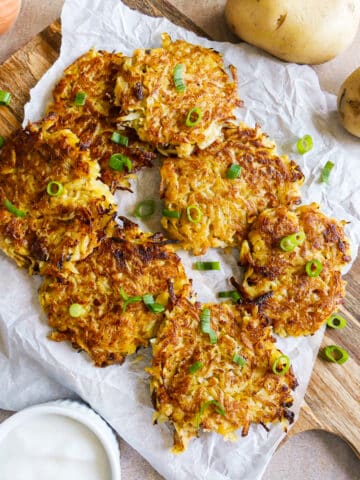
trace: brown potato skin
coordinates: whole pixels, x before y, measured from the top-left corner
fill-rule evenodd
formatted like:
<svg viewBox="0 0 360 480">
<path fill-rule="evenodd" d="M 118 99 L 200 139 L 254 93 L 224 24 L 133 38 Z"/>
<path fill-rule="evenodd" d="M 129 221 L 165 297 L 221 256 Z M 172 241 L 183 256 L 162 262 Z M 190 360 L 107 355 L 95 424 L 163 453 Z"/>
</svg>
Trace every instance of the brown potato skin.
<svg viewBox="0 0 360 480">
<path fill-rule="evenodd" d="M 360 67 L 349 75 L 340 88 L 337 100 L 337 106 L 341 123 L 346 130 L 353 135 L 360 138 Z"/>
</svg>

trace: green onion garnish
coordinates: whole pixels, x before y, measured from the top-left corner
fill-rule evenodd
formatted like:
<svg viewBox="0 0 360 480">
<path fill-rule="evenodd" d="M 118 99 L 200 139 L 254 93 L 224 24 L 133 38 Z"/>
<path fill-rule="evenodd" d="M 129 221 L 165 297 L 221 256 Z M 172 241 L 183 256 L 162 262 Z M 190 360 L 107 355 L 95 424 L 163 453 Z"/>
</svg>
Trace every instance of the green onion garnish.
<svg viewBox="0 0 360 480">
<path fill-rule="evenodd" d="M 236 353 L 235 352 L 232 358 L 232 361 L 236 363 L 238 365 L 242 367 L 246 364 L 246 360 L 245 358 L 241 356 Z"/>
<path fill-rule="evenodd" d="M 47 184 L 46 191 L 50 196 L 59 196 L 63 193 L 64 187 L 61 182 L 56 181 L 52 181 Z"/>
<path fill-rule="evenodd" d="M 219 415 L 225 416 L 226 412 L 224 408 L 220 403 L 215 400 L 212 400 L 205 402 L 201 407 L 199 412 L 197 416 L 196 427 L 198 429 L 199 429 L 200 423 L 201 418 L 204 412 L 209 406 L 214 405 L 216 413 L 221 414 Z"/>
<path fill-rule="evenodd" d="M 203 214 L 200 208 L 196 205 L 191 205 L 187 207 L 186 211 L 188 220 L 193 223 L 198 223 L 200 222 L 203 215 Z"/>
<path fill-rule="evenodd" d="M 305 135 L 304 137 L 300 138 L 299 139 L 297 142 L 297 149 L 300 154 L 304 154 L 310 151 L 313 147 L 313 140 L 311 136 L 309 135 Z"/>
<path fill-rule="evenodd" d="M 312 260 L 306 263 L 305 269 L 308 276 L 311 277 L 315 277 L 319 276 L 323 268 L 322 264 L 319 260 L 315 259 Z"/>
<path fill-rule="evenodd" d="M 11 213 L 15 215 L 17 217 L 25 217 L 27 213 L 17 208 L 7 199 L 5 199 L 4 204 L 5 208 Z"/>
<path fill-rule="evenodd" d="M 195 261 L 194 268 L 197 270 L 203 271 L 208 270 L 220 270 L 220 262 L 216 261 L 206 261 L 208 262 L 197 261 L 196 263 Z"/>
<path fill-rule="evenodd" d="M 111 141 L 117 144 L 124 146 L 128 146 L 129 139 L 128 138 L 128 137 L 121 135 L 119 132 L 115 131 L 114 131 L 111 137 Z"/>
<path fill-rule="evenodd" d="M 5 141 L 4 137 L 0 136 L 0 150 L 2 148 L 5 142 Z"/>
<path fill-rule="evenodd" d="M 130 173 L 132 169 L 132 163 L 129 157 L 126 156 L 118 153 L 117 154 L 113 154 L 110 158 L 109 163 L 110 168 L 116 171 L 123 171 L 123 170 L 125 166 Z"/>
<path fill-rule="evenodd" d="M 327 161 L 322 171 L 320 181 L 324 183 L 329 183 L 330 174 L 334 166 L 334 163 L 330 161 Z"/>
<path fill-rule="evenodd" d="M 86 312 L 85 308 L 81 305 L 77 303 L 74 303 L 70 305 L 68 312 L 71 317 L 77 318 L 86 313 Z"/>
<path fill-rule="evenodd" d="M 186 119 L 186 126 L 191 127 L 195 126 L 201 121 L 203 114 L 200 108 L 195 107 L 188 112 Z"/>
<path fill-rule="evenodd" d="M 165 311 L 165 307 L 162 304 L 154 302 L 155 303 L 147 304 L 148 309 L 152 312 L 155 313 L 161 313 Z"/>
<path fill-rule="evenodd" d="M 349 356 L 348 352 L 344 349 L 338 346 L 334 345 L 331 345 L 324 348 L 323 352 L 327 360 L 334 363 L 341 364 L 345 363 L 348 360 Z"/>
<path fill-rule="evenodd" d="M 137 296 L 129 297 L 125 292 L 122 286 L 119 291 L 121 296 L 124 301 L 123 308 L 122 306 L 122 310 L 123 314 L 125 312 L 128 305 L 128 304 L 133 303 L 141 302 L 143 299 L 143 297 L 141 296 Z"/>
<path fill-rule="evenodd" d="M 137 218 L 141 218 L 145 219 L 149 217 L 154 214 L 155 210 L 156 204 L 155 200 L 151 199 L 147 199 L 139 203 L 136 207 L 134 214 Z"/>
<path fill-rule="evenodd" d="M 209 335 L 210 343 L 213 344 L 217 343 L 217 337 L 216 333 L 212 330 L 210 323 L 211 315 L 210 309 L 206 308 L 201 311 L 200 318 L 201 329 L 202 333 L 208 334 Z"/>
<path fill-rule="evenodd" d="M 175 86 L 175 89 L 179 92 L 184 92 L 186 88 L 186 87 L 183 80 L 183 73 L 184 65 L 182 64 L 177 64 L 174 68 L 173 74 L 173 78 Z"/>
<path fill-rule="evenodd" d="M 147 305 L 154 304 L 155 302 L 153 295 L 149 294 L 145 294 L 144 296 L 143 294 L 143 301 L 145 305 Z"/>
<path fill-rule="evenodd" d="M 230 298 L 235 302 L 237 302 L 241 297 L 241 295 L 235 290 L 231 291 L 224 291 L 218 292 L 218 298 Z"/>
<path fill-rule="evenodd" d="M 202 368 L 203 368 L 203 363 L 199 361 L 195 361 L 189 368 L 189 372 L 192 374 L 196 373 L 196 372 Z"/>
<path fill-rule="evenodd" d="M 0 105 L 9 105 L 10 102 L 12 97 L 10 92 L 5 91 L 1 90 L 0 91 Z"/>
<path fill-rule="evenodd" d="M 166 209 L 164 208 L 162 212 L 162 215 L 169 218 L 174 218 L 179 219 L 181 215 L 181 213 L 179 211 Z"/>
<path fill-rule="evenodd" d="M 346 319 L 344 317 L 337 313 L 333 313 L 327 320 L 327 326 L 336 329 L 344 329 L 347 323 Z"/>
<path fill-rule="evenodd" d="M 77 106 L 84 106 L 86 101 L 86 96 L 87 96 L 85 92 L 77 92 L 74 99 L 74 105 Z"/>
<path fill-rule="evenodd" d="M 283 376 L 284 375 L 289 371 L 290 367 L 290 360 L 288 356 L 286 355 L 281 355 L 281 356 L 277 358 L 274 362 L 272 366 L 272 369 L 273 373 L 279 376 Z"/>
<path fill-rule="evenodd" d="M 239 178 L 242 168 L 241 166 L 236 164 L 232 164 L 229 168 L 226 173 L 226 177 L 229 179 L 233 180 L 234 179 Z"/>
<path fill-rule="evenodd" d="M 306 237 L 304 232 L 300 231 L 298 232 L 282 238 L 280 242 L 280 248 L 284 251 L 289 252 L 293 250 L 298 246 L 303 243 Z"/>
</svg>

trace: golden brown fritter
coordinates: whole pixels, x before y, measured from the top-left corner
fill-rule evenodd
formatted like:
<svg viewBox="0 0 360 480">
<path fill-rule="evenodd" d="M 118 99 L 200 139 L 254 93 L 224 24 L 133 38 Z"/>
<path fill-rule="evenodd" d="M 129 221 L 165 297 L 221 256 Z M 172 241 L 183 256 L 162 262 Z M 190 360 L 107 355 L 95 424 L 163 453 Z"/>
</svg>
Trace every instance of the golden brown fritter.
<svg viewBox="0 0 360 480">
<path fill-rule="evenodd" d="M 144 167 L 152 165 L 152 161 L 156 156 L 148 144 L 141 142 L 134 130 L 117 123 L 116 119 L 119 114 L 119 109 L 114 106 L 114 89 L 117 76 L 124 58 L 121 54 L 90 50 L 78 59 L 65 70 L 64 75 L 53 90 L 53 102 L 47 107 L 48 115 L 46 121 L 46 127 L 51 131 L 67 128 L 74 132 L 80 139 L 80 149 L 85 150 L 89 149 L 91 158 L 99 162 L 101 169 L 101 180 L 107 184 L 113 193 L 116 189 L 130 189 L 129 180 L 134 173 Z M 120 171 L 112 169 L 109 164 L 109 160 L 112 154 L 121 154 L 126 156 L 131 160 L 132 166 L 130 171 L 126 168 Z M 115 143 L 110 139 L 115 131 L 128 139 L 128 145 L 120 145 Z M 75 95 L 80 92 L 86 93 L 85 105 L 81 106 L 74 105 Z"/>
<path fill-rule="evenodd" d="M 225 140 L 219 140 L 206 149 L 195 153 L 191 157 L 175 160 L 165 158 L 161 171 L 161 195 L 164 199 L 166 209 L 181 212 L 180 219 L 163 216 L 162 224 L 171 238 L 179 240 L 182 248 L 192 250 L 195 255 L 204 254 L 208 248 L 214 247 L 239 246 L 246 236 L 250 224 L 263 209 L 283 205 L 293 206 L 300 203 L 300 186 L 303 182 L 304 178 L 298 165 L 284 156 L 277 156 L 274 144 L 261 131 L 258 126 L 254 129 L 241 124 L 238 128 L 224 129 Z M 227 178 L 227 172 L 231 165 L 237 165 L 241 167 L 239 178 L 233 179 Z M 197 220 L 198 213 L 195 207 L 200 209 L 201 213 L 198 223 L 190 220 L 186 211 L 190 206 L 190 219 Z"/>
<path fill-rule="evenodd" d="M 241 262 L 246 268 L 243 282 L 241 286 L 241 293 L 251 300 L 268 293 L 261 307 L 262 313 L 272 322 L 275 332 L 282 336 L 291 335 L 296 336 L 314 334 L 342 302 L 345 294 L 345 283 L 341 277 L 341 269 L 350 259 L 350 248 L 343 229 L 345 222 L 339 222 L 321 213 L 317 204 L 313 204 L 301 206 L 292 212 L 285 207 L 281 207 L 264 211 L 254 223 L 248 237 L 241 247 Z M 291 251 L 284 251 L 279 245 L 283 238 L 300 232 L 306 239 Z M 314 260 L 319 261 L 323 269 L 318 276 L 309 276 L 306 272 L 306 264 Z"/>
<path fill-rule="evenodd" d="M 164 33 L 162 37 L 162 47 L 149 50 L 145 49 L 134 50 L 133 57 L 125 59 L 117 80 L 115 92 L 116 102 L 121 108 L 120 121 L 126 122 L 136 130 L 141 140 L 149 142 L 162 152 L 184 156 L 190 155 L 195 145 L 202 149 L 214 142 L 220 136 L 223 125 L 234 119 L 234 110 L 240 104 L 237 93 L 237 83 L 235 67 L 230 67 L 232 79 L 226 73 L 221 55 L 216 51 L 180 40 L 173 42 L 168 34 Z M 174 70 L 177 65 L 182 65 L 183 71 L 181 76 L 185 85 L 185 91 L 179 91 L 175 88 Z M 193 126 L 186 126 L 186 120 L 189 113 L 194 108 L 201 110 L 201 119 L 196 123 L 197 115 L 191 116 L 190 121 L 197 124 Z"/>
<path fill-rule="evenodd" d="M 176 300 L 172 310 L 167 311 L 153 347 L 153 360 L 152 367 L 148 369 L 152 377 L 150 382 L 153 402 L 156 412 L 153 419 L 157 422 L 170 421 L 175 427 L 173 452 L 180 453 L 186 449 L 191 438 L 198 435 L 200 428 L 206 431 L 213 430 L 231 440 L 236 439 L 235 431 L 242 428 L 242 436 L 247 435 L 251 423 L 261 423 L 265 425 L 277 421 L 292 420 L 293 414 L 288 409 L 293 401 L 291 390 L 296 387 L 296 381 L 291 368 L 285 375 L 276 375 L 272 370 L 273 364 L 282 354 L 276 347 L 269 327 L 264 326 L 264 321 L 253 312 L 249 312 L 242 307 L 227 303 L 202 305 L 181 298 Z M 210 335 L 201 331 L 200 320 L 202 309 L 209 309 L 211 326 L 217 337 L 217 343 L 210 343 Z M 234 361 L 234 354 L 240 356 L 242 365 Z"/>
<path fill-rule="evenodd" d="M 74 347 L 86 351 L 97 366 L 105 366 L 117 362 L 122 363 L 126 355 L 134 353 L 139 347 L 148 345 L 148 340 L 155 335 L 158 327 L 163 318 L 163 313 L 152 313 L 141 300 L 127 305 L 124 312 L 125 304 L 124 295 L 131 297 L 152 294 L 156 302 L 166 305 L 168 300 L 168 285 L 170 281 L 175 294 L 189 296 L 192 288 L 184 272 L 181 262 L 162 235 L 141 232 L 135 224 L 123 219 L 124 224 L 123 229 L 115 225 L 107 231 L 107 236 L 95 251 L 83 261 L 72 265 L 72 271 L 64 271 L 61 277 L 48 277 L 40 288 L 40 304 L 48 316 L 50 326 L 54 329 L 50 336 L 53 341 L 70 341 Z M 80 304 L 85 311 L 80 317 L 72 317 L 69 313 L 69 309 L 72 304 Z"/>
<path fill-rule="evenodd" d="M 26 267 L 30 273 L 49 273 L 54 269 L 61 269 L 66 262 L 84 259 L 98 244 L 104 229 L 115 212 L 115 201 L 107 186 L 98 180 L 99 168 L 97 162 L 91 161 L 87 153 L 78 149 L 78 137 L 68 130 L 61 130 L 51 134 L 44 133 L 39 125 L 33 124 L 26 129 L 17 131 L 5 144 L 0 154 L 0 248 L 20 266 Z M 50 182 L 59 182 L 63 188 L 61 194 L 53 196 L 46 191 Z M 19 210 L 15 212 L 8 202 Z"/>
</svg>

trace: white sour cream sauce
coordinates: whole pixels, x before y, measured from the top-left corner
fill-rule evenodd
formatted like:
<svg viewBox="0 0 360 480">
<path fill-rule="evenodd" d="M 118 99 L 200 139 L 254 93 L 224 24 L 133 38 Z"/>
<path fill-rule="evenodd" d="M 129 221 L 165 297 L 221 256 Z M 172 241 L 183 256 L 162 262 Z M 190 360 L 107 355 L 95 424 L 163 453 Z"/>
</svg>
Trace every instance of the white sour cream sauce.
<svg viewBox="0 0 360 480">
<path fill-rule="evenodd" d="M 0 480 L 111 480 L 111 473 L 109 462 L 104 448 L 93 432 L 76 420 L 65 416 L 53 414 L 40 414 L 20 424 L 10 431 L 0 443 Z"/>
</svg>

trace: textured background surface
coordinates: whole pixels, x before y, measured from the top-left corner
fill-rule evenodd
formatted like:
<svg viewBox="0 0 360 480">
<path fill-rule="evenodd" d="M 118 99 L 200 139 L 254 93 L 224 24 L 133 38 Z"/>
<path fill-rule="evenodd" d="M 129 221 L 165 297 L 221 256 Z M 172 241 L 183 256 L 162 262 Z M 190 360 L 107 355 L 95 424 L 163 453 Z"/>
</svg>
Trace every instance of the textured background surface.
<svg viewBox="0 0 360 480">
<path fill-rule="evenodd" d="M 268 468 L 264 480 L 333 480 L 360 480 L 360 463 L 351 450 L 343 441 L 332 435 L 324 432 L 312 431 L 295 436 L 279 449 Z M 24 44 L 59 16 L 63 0 L 52 0 L 48 3 L 41 0 L 23 0 L 22 6 L 18 20 L 11 30 L 6 34 L 0 37 L 0 63 Z M 227 31 L 223 16 L 224 0 L 170 0 L 171 3 L 188 16 L 213 38 L 219 40 L 237 40 Z M 348 50 L 332 61 L 315 68 L 319 76 L 320 82 L 323 88 L 336 93 L 340 85 L 349 73 L 360 65 L 360 30 L 353 44 Z M 123 480 L 137 480 L 141 478 L 147 480 L 158 480 L 162 478 L 131 448 L 125 442 L 121 442 Z M 0 421 L 6 418 L 10 413 L 0 411 Z"/>
</svg>

